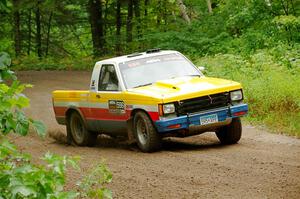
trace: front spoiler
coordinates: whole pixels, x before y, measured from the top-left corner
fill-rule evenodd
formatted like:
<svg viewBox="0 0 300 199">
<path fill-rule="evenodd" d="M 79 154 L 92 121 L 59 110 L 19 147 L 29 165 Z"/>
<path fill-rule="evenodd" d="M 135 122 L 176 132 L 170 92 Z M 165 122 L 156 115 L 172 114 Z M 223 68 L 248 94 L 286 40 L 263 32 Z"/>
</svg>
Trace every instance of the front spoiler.
<svg viewBox="0 0 300 199">
<path fill-rule="evenodd" d="M 240 117 L 246 115 L 248 112 L 248 105 L 246 104 L 240 104 L 238 105 L 225 107 L 196 113 L 186 115 L 164 120 L 159 120 L 155 122 L 155 125 L 159 133 L 168 133 L 172 131 L 187 129 L 187 130 L 194 127 L 204 127 L 208 126 L 213 128 L 214 124 L 202 125 L 200 123 L 200 117 L 207 116 L 212 114 L 216 114 L 218 118 L 218 122 L 216 124 L 215 122 L 215 126 L 220 126 L 228 124 L 227 120 L 228 121 L 231 121 L 232 118 Z"/>
</svg>

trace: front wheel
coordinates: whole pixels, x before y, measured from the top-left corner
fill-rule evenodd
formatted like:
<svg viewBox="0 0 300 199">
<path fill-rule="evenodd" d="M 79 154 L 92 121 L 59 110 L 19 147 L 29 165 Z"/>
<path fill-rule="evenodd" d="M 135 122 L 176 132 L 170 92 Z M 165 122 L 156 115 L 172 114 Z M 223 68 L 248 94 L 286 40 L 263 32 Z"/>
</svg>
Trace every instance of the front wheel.
<svg viewBox="0 0 300 199">
<path fill-rule="evenodd" d="M 233 144 L 237 143 L 240 139 L 242 134 L 242 127 L 240 118 L 234 118 L 230 124 L 226 126 L 222 127 L 217 131 L 216 130 L 216 134 L 218 138 L 222 144 L 227 144 L 225 145 Z"/>
<path fill-rule="evenodd" d="M 70 137 L 75 144 L 81 146 L 92 146 L 96 143 L 97 135 L 92 132 L 88 131 L 85 125 L 83 120 L 78 112 L 74 112 L 70 115 L 67 128 L 68 137 Z"/>
<path fill-rule="evenodd" d="M 151 120 L 145 112 L 139 111 L 134 116 L 134 122 L 133 129 L 136 140 L 139 147 L 143 152 L 152 152 L 159 149 L 161 146 L 161 138 L 157 132 Z"/>
</svg>

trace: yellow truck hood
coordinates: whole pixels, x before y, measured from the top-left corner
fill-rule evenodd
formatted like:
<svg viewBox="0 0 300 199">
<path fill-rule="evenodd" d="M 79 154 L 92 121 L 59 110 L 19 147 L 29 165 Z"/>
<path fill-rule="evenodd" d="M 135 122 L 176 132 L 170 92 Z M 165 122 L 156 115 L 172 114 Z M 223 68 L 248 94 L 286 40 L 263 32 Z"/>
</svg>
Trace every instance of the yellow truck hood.
<svg viewBox="0 0 300 199">
<path fill-rule="evenodd" d="M 217 78 L 201 77 L 191 77 L 185 76 L 187 77 L 183 77 L 158 81 L 150 85 L 127 90 L 130 92 L 137 93 L 143 95 L 151 96 L 155 98 L 160 99 L 165 103 L 187 99 L 197 97 L 229 91 L 234 90 L 241 89 L 241 84 L 237 82 Z"/>
</svg>

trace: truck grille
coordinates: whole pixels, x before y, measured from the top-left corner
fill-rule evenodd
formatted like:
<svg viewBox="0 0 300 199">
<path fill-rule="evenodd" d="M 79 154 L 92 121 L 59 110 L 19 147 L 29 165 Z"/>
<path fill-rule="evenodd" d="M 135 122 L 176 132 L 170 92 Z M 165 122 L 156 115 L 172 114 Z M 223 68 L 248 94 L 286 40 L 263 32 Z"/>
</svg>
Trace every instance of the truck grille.
<svg viewBox="0 0 300 199">
<path fill-rule="evenodd" d="M 189 113 L 193 113 L 206 110 L 222 107 L 227 106 L 229 103 L 229 93 L 227 92 L 223 92 L 225 93 L 220 93 L 211 95 L 194 98 L 180 101 L 177 106 L 177 111 L 178 115 L 184 115 Z"/>
</svg>

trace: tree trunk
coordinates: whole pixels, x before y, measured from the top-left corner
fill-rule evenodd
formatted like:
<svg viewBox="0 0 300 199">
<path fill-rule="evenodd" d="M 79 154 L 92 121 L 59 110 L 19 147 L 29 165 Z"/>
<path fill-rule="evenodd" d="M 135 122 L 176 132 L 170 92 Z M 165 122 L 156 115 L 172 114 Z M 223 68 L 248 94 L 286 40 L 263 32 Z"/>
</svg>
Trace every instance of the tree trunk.
<svg viewBox="0 0 300 199">
<path fill-rule="evenodd" d="M 35 15 L 36 19 L 35 18 L 36 22 L 36 45 L 37 53 L 38 57 L 42 58 L 41 39 L 41 25 L 40 14 L 40 10 L 39 5 L 40 7 L 40 1 L 37 2 L 37 7 Z"/>
<path fill-rule="evenodd" d="M 148 24 L 148 8 L 149 0 L 144 0 L 144 14 L 143 23 L 144 21 L 143 26 L 143 30 L 146 30 L 147 32 Z"/>
<path fill-rule="evenodd" d="M 208 12 L 211 13 L 212 13 L 212 7 L 211 0 L 207 0 Z"/>
<path fill-rule="evenodd" d="M 288 4 L 286 5 L 283 3 L 286 1 L 280 0 L 282 7 L 283 11 L 284 9 L 285 15 L 289 15 L 289 11 Z"/>
<path fill-rule="evenodd" d="M 134 12 L 136 20 L 137 34 L 137 38 L 141 38 L 141 28 L 140 13 L 140 9 L 139 0 L 133 0 L 134 6 Z"/>
<path fill-rule="evenodd" d="M 181 17 L 189 24 L 190 24 L 190 19 L 188 15 L 186 10 L 186 6 L 184 5 L 183 0 L 177 0 L 177 3 L 179 7 Z"/>
<path fill-rule="evenodd" d="M 31 10 L 30 8 L 28 15 L 27 28 L 28 26 L 28 39 L 27 37 L 28 41 L 27 50 L 27 55 L 30 55 L 31 49 L 31 36 L 32 32 L 31 25 Z"/>
<path fill-rule="evenodd" d="M 104 12 L 103 27 L 103 36 L 104 38 L 107 32 L 107 21 L 109 20 L 107 20 L 109 8 L 108 10 L 108 2 L 110 1 L 106 0 L 108 1 L 105 1 L 105 6 L 104 10 L 105 8 Z"/>
<path fill-rule="evenodd" d="M 296 12 L 293 0 L 290 0 L 292 11 L 293 9 L 293 15 L 296 16 Z M 297 28 L 298 30 L 298 26 L 296 26 Z"/>
<path fill-rule="evenodd" d="M 157 27 L 159 27 L 161 23 L 161 10 L 162 4 L 161 0 L 158 0 L 156 10 L 157 16 L 157 20 L 156 21 Z"/>
<path fill-rule="evenodd" d="M 121 0 L 117 0 L 116 5 L 117 3 L 116 14 L 116 50 L 115 48 L 116 52 L 116 55 L 120 55 L 121 53 L 121 37 L 120 39 L 121 35 Z"/>
<path fill-rule="evenodd" d="M 126 28 L 127 40 L 126 38 L 127 43 L 133 42 L 132 41 L 132 26 L 133 10 L 133 0 L 128 0 L 128 12 L 127 19 Z"/>
<path fill-rule="evenodd" d="M 51 24 L 53 12 L 51 11 L 48 22 L 47 34 L 46 45 L 46 57 L 48 54 L 49 46 L 50 34 L 51 28 Z"/>
<path fill-rule="evenodd" d="M 15 55 L 18 57 L 20 55 L 21 51 L 21 38 L 20 23 L 20 19 L 19 4 L 19 0 L 13 0 L 13 11 L 14 29 L 14 39 L 15 51 Z"/>
<path fill-rule="evenodd" d="M 167 1 L 163 1 L 163 7 L 162 12 L 163 10 L 163 16 L 162 14 L 163 18 L 165 27 L 164 30 L 166 30 L 166 26 L 168 22 L 167 13 Z"/>
<path fill-rule="evenodd" d="M 104 54 L 104 45 L 105 41 L 103 31 L 102 11 L 102 1 L 100 0 L 89 0 L 87 9 L 89 14 L 89 21 L 91 26 L 91 30 L 92 36 L 93 46 L 94 56 L 98 56 Z"/>
<path fill-rule="evenodd" d="M 148 15 L 148 10 L 147 7 L 148 9 L 149 0 L 144 0 L 144 17 L 146 18 Z"/>
</svg>

